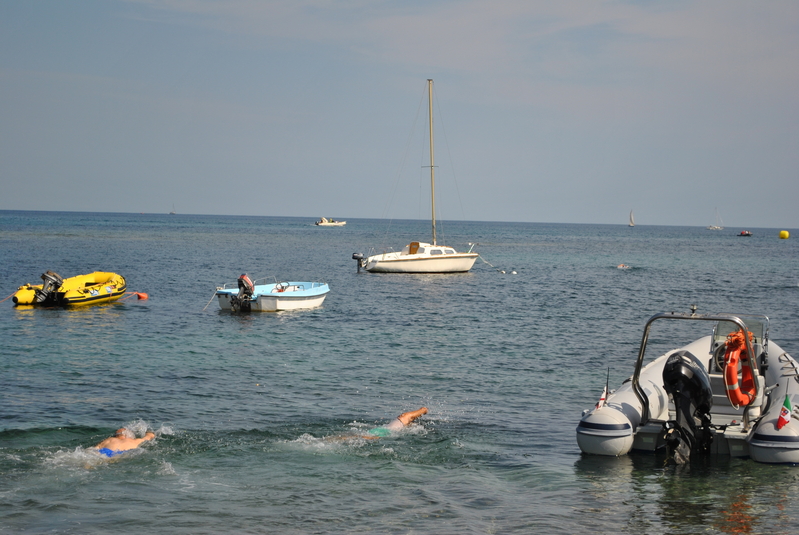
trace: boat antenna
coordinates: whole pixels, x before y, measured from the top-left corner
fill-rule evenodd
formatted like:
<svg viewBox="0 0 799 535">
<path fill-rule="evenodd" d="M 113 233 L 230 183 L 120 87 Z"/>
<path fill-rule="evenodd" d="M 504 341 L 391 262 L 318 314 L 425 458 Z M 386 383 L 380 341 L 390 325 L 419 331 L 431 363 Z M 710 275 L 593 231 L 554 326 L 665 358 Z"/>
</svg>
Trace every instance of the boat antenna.
<svg viewBox="0 0 799 535">
<path fill-rule="evenodd" d="M 432 221 L 432 245 L 436 245 L 436 224 L 435 199 L 434 148 L 433 125 L 433 101 L 432 97 L 433 83 L 433 79 L 428 79 L 428 98 L 429 102 L 428 107 L 429 116 L 430 154 L 431 189 Z"/>
<path fill-rule="evenodd" d="M 605 399 L 603 403 L 603 406 L 607 404 L 607 398 L 609 394 L 609 374 L 610 368 L 608 365 L 608 368 L 606 378 L 605 395 Z"/>
</svg>

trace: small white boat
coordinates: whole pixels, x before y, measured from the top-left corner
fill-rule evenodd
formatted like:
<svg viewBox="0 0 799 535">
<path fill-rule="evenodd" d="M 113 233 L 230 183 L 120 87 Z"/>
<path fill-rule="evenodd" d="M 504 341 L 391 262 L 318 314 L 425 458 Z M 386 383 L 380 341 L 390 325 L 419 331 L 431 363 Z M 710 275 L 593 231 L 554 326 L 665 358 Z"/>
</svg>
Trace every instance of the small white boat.
<svg viewBox="0 0 799 535">
<path fill-rule="evenodd" d="M 342 226 L 346 225 L 346 221 L 338 221 L 334 219 L 330 219 L 323 217 L 320 220 L 315 222 L 315 225 L 320 226 Z"/>
<path fill-rule="evenodd" d="M 432 217 L 432 244 L 416 241 L 412 242 L 399 251 L 391 251 L 371 255 L 365 258 L 362 253 L 355 253 L 351 256 L 357 263 L 358 272 L 362 268 L 369 272 L 384 273 L 452 273 L 467 272 L 471 269 L 479 255 L 473 252 L 474 244 L 470 244 L 470 250 L 465 253 L 459 253 L 452 247 L 437 244 L 436 223 L 435 190 L 434 140 L 433 131 L 433 79 L 427 79 L 428 103 L 431 195 Z"/>
<path fill-rule="evenodd" d="M 235 288 L 225 286 L 217 288 L 216 295 L 221 309 L 237 312 L 264 311 L 269 312 L 315 308 L 322 304 L 329 290 L 328 284 L 320 282 L 280 282 L 256 285 L 250 279 L 247 275 L 243 274 L 239 277 Z"/>
<path fill-rule="evenodd" d="M 634 227 L 635 226 L 634 215 L 632 209 L 629 216 L 629 225 L 630 227 Z"/>
<path fill-rule="evenodd" d="M 646 324 L 633 375 L 616 390 L 608 393 L 607 386 L 595 408 L 585 410 L 576 430 L 577 442 L 583 453 L 611 456 L 625 455 L 632 450 L 653 452 L 664 448 L 670 459 L 679 464 L 685 463 L 694 455 L 716 454 L 750 458 L 758 462 L 777 464 L 799 464 L 799 416 L 795 412 L 799 397 L 799 364 L 785 351 L 769 339 L 769 321 L 767 316 L 735 314 L 697 315 L 693 306 L 691 314 L 656 314 Z M 644 366 L 644 357 L 651 326 L 658 320 L 680 320 L 715 324 L 712 334 L 666 353 Z"/>
</svg>

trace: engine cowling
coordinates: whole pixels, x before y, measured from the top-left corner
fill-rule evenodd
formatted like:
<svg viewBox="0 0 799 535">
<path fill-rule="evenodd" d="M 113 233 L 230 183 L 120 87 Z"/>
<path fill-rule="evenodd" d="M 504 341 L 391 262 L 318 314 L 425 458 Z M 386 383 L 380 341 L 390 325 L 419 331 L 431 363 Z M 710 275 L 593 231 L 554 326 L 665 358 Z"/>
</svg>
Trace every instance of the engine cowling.
<svg viewBox="0 0 799 535">
<path fill-rule="evenodd" d="M 687 351 L 678 351 L 669 356 L 663 369 L 662 375 L 665 389 L 671 396 L 675 405 L 676 417 L 664 424 L 666 443 L 670 458 L 678 464 L 688 463 L 692 454 L 705 454 L 709 451 L 712 440 L 710 414 L 712 406 L 712 390 L 709 377 L 701 363 L 694 355 Z"/>
<path fill-rule="evenodd" d="M 49 300 L 52 301 L 56 299 L 56 295 L 63 283 L 63 278 L 56 273 L 48 270 L 48 271 L 41 275 L 43 282 L 42 289 L 35 289 L 35 301 L 38 303 L 43 303 Z"/>
<path fill-rule="evenodd" d="M 231 307 L 233 311 L 250 312 L 251 310 L 252 297 L 254 293 L 254 284 L 248 276 L 247 274 L 242 274 L 237 281 L 239 291 L 237 295 L 231 298 Z"/>
</svg>

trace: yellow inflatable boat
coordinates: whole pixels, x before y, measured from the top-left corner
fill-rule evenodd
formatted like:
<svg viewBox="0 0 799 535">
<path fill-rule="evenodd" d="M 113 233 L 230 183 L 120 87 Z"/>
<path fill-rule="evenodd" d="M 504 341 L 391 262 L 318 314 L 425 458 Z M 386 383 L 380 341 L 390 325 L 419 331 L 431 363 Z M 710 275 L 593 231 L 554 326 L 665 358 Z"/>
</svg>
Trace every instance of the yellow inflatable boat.
<svg viewBox="0 0 799 535">
<path fill-rule="evenodd" d="M 115 273 L 105 272 L 96 272 L 64 279 L 52 271 L 48 271 L 41 275 L 44 284 L 34 286 L 29 283 L 19 287 L 13 296 L 13 302 L 17 305 L 62 306 L 79 306 L 109 302 L 117 299 L 124 295 L 127 287 L 124 277 Z"/>
</svg>

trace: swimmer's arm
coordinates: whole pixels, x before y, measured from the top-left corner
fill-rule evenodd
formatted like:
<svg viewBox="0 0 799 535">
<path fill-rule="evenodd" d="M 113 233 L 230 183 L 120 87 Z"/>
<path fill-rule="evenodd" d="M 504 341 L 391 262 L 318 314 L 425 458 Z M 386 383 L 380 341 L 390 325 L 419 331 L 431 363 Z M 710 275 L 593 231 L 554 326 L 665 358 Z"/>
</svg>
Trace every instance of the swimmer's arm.
<svg viewBox="0 0 799 535">
<path fill-rule="evenodd" d="M 135 443 L 134 447 L 138 447 L 140 445 L 144 442 L 147 441 L 154 439 L 156 435 L 151 431 L 147 431 L 149 432 L 146 432 L 144 437 L 140 439 L 135 439 Z"/>
<path fill-rule="evenodd" d="M 155 438 L 155 433 L 151 431 L 147 431 L 144 437 L 138 441 L 137 446 L 143 442 L 151 440 Z"/>
</svg>

